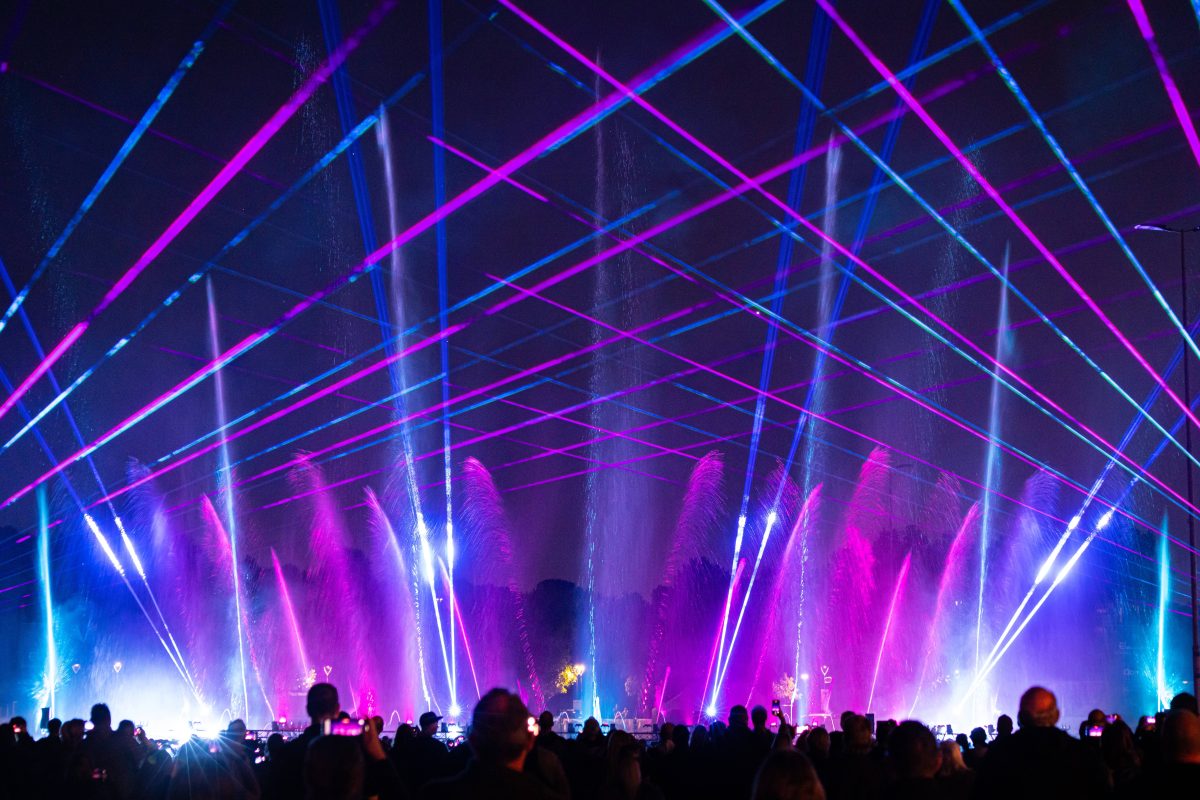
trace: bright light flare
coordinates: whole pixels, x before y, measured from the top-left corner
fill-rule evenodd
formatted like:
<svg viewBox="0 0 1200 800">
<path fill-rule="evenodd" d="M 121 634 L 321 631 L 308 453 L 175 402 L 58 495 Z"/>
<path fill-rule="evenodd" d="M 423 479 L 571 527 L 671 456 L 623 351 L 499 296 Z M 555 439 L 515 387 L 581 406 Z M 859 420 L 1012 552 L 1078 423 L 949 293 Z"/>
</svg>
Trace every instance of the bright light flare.
<svg viewBox="0 0 1200 800">
<path fill-rule="evenodd" d="M 112 547 L 94 519 L 90 514 L 84 514 L 84 518 L 87 525 L 93 534 L 97 539 L 101 547 L 118 573 L 123 576 L 125 575 L 124 569 Z"/>
<path fill-rule="evenodd" d="M 116 524 L 119 531 L 125 548 L 136 570 L 143 581 L 147 580 L 147 576 L 141 561 L 137 554 L 132 541 L 125 529 L 122 522 L 119 517 L 114 517 Z"/>
</svg>

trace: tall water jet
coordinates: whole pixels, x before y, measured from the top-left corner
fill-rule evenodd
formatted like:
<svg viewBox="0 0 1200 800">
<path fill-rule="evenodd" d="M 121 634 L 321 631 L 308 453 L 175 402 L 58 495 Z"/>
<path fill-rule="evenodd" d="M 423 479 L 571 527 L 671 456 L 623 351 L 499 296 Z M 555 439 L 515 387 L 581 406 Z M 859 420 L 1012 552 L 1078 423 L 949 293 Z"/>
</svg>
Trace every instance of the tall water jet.
<svg viewBox="0 0 1200 800">
<path fill-rule="evenodd" d="M 692 468 L 668 555 L 661 583 L 656 592 L 656 600 L 641 691 L 640 712 L 649 712 L 648 703 L 653 694 L 653 687 L 660 686 L 659 696 L 665 695 L 666 673 L 659 681 L 658 672 L 658 660 L 667 620 L 679 618 L 667 612 L 675 600 L 676 584 L 681 566 L 690 554 L 689 544 L 699 541 L 706 530 L 718 520 L 724 475 L 724 460 L 720 452 L 713 450 L 705 454 Z M 662 713 L 660 699 L 655 706 Z M 665 671 L 669 675 L 669 663 Z"/>
<path fill-rule="evenodd" d="M 612 709 L 638 702 L 637 692 L 632 698 L 626 687 L 633 688 L 644 665 L 642 652 L 615 645 L 629 626 L 619 606 L 621 597 L 629 592 L 648 593 L 661 573 L 661 555 L 666 543 L 655 535 L 662 510 L 650 503 L 648 481 L 626 464 L 643 455 L 644 449 L 625 438 L 596 434 L 587 447 L 587 456 L 599 466 L 585 476 L 585 514 L 580 571 L 585 590 L 573 659 L 586 666 L 581 683 L 581 711 L 596 716 L 612 717 Z M 593 126 L 594 166 L 593 214 L 596 228 L 605 228 L 612 219 L 622 219 L 621 234 L 637 233 L 629 213 L 636 207 L 636 153 L 620 117 L 613 115 Z M 641 280 L 636 256 L 628 250 L 600 262 L 591 271 L 591 314 L 601 323 L 590 326 L 589 338 L 592 345 L 611 335 L 608 325 L 627 331 L 645 323 L 654 311 L 638 290 Z M 593 352 L 587 365 L 589 394 L 597 398 L 636 384 L 649 365 L 648 349 L 617 341 Z M 645 419 L 621 400 L 590 405 L 587 422 L 595 429 L 615 432 L 633 429 Z M 602 253 L 610 243 L 599 231 L 594 238 L 595 254 Z M 596 102 L 601 104 L 604 87 L 598 76 L 593 88 Z M 644 551 L 645 558 L 626 557 L 636 546 Z"/>
<path fill-rule="evenodd" d="M 1158 596 L 1156 625 L 1157 629 L 1157 643 L 1155 665 L 1155 693 L 1160 711 L 1168 707 L 1171 697 L 1171 690 L 1167 683 L 1165 664 L 1166 654 L 1166 618 L 1168 610 L 1170 587 L 1168 516 L 1164 510 L 1159 536 L 1158 571 Z"/>
<path fill-rule="evenodd" d="M 419 580 L 405 553 L 407 548 L 403 547 L 392 520 L 381 499 L 371 488 L 366 487 L 365 498 L 377 543 L 373 549 L 375 557 L 383 563 L 391 563 L 392 569 L 384 572 L 384 584 L 390 588 L 385 594 L 386 628 L 399 638 L 399 668 L 398 695 L 405 703 L 414 703 L 419 689 L 425 708 L 433 708 L 427 675 L 419 610 Z M 411 707 L 406 710 L 406 718 L 413 718 L 414 711 Z"/>
<path fill-rule="evenodd" d="M 275 549 L 270 547 L 272 563 L 280 599 L 291 631 L 297 670 L 298 684 L 307 681 L 310 672 L 313 668 L 307 654 L 300 625 L 283 570 Z"/>
<path fill-rule="evenodd" d="M 217 581 L 225 580 L 240 588 L 240 580 L 232 580 L 229 574 L 240 572 L 240 566 L 234 555 L 232 538 L 225 526 L 222 517 L 206 494 L 202 499 L 202 511 L 209 525 L 211 549 L 217 572 Z M 254 650 L 250 632 L 253 628 L 248 616 L 248 606 L 235 597 L 228 605 L 235 618 L 233 628 L 239 641 L 246 639 L 246 652 L 266 709 L 270 718 L 274 718 L 273 708 L 267 693 L 262 674 L 262 670 Z M 239 658 L 235 665 L 239 674 L 246 667 Z M 236 711 L 231 700 L 230 713 L 236 716 Z M 224 652 L 224 645 L 219 645 L 217 652 Z M 223 592 L 218 592 L 217 597 L 224 597 Z M 245 713 L 249 716 L 249 710 L 247 705 Z M 240 678 L 245 679 L 245 675 L 241 673 Z"/>
<path fill-rule="evenodd" d="M 861 468 L 847 511 L 842 534 L 832 547 L 832 566 L 827 575 L 825 593 L 829 600 L 828 607 L 834 611 L 823 630 L 819 664 L 830 669 L 821 677 L 831 679 L 828 683 L 831 697 L 837 696 L 840 708 L 860 707 L 867 700 L 868 686 L 862 674 L 863 659 L 871 653 L 879 620 L 874 612 L 876 561 L 874 542 L 887 514 L 885 507 L 890 467 L 889 451 L 877 447 L 871 452 Z"/>
<path fill-rule="evenodd" d="M 342 523 L 320 466 L 304 453 L 298 455 L 289 476 L 295 488 L 311 498 L 310 546 L 312 555 L 308 573 L 317 593 L 312 606 L 334 624 L 325 627 L 319 643 L 322 662 L 339 670 L 354 695 L 364 698 L 375 688 L 374 660 L 367 650 L 368 636 L 364 611 L 370 607 L 371 602 L 358 575 L 366 570 L 352 563 L 353 546 Z"/>
<path fill-rule="evenodd" d="M 38 521 L 37 540 L 38 570 L 45 630 L 45 663 L 43 684 L 50 716 L 55 716 L 58 678 L 58 659 L 55 632 L 54 609 L 50 567 L 50 541 L 49 512 L 44 486 L 39 486 L 36 492 Z"/>
<path fill-rule="evenodd" d="M 993 519 L 993 493 L 998 490 L 1001 478 L 1001 464 L 998 443 L 1002 418 L 1002 394 L 999 373 L 992 377 L 989 401 L 988 440 L 986 449 L 982 506 L 982 522 L 980 531 L 974 671 L 978 675 L 980 668 L 980 652 L 983 633 L 983 619 L 985 588 L 987 580 L 987 550 Z M 1011 247 L 1006 243 L 1002 269 L 1005 282 L 1001 284 L 994 349 L 994 359 L 1001 365 L 1008 354 L 1010 340 L 1007 281 Z"/>
<path fill-rule="evenodd" d="M 776 656 L 772 661 L 769 681 L 773 696 L 787 699 L 789 718 L 795 718 L 796 705 L 801 693 L 800 678 L 802 674 L 800 656 L 796 649 L 789 653 L 779 647 L 780 643 L 800 642 L 807 632 L 804 627 L 805 621 L 806 584 L 803 578 L 808 536 L 819 514 L 822 483 L 818 483 L 804 500 L 789 534 L 769 591 L 768 618 L 759 636 L 759 649 L 755 670 L 748 690 L 751 695 L 761 689 L 760 680 L 770 653 Z M 778 679 L 788 691 L 774 692 L 776 669 L 785 669 L 784 675 Z"/>
<path fill-rule="evenodd" d="M 514 612 L 518 639 L 532 698 L 536 700 L 536 708 L 544 708 L 546 699 L 538 673 L 527 625 L 524 599 L 518 582 L 512 542 L 507 517 L 500 492 L 491 474 L 480 460 L 469 456 L 463 463 L 462 470 L 465 490 L 464 509 L 465 520 L 475 541 L 494 543 L 494 551 L 498 558 L 494 560 L 500 580 L 506 589 Z M 504 619 L 503 609 L 491 609 L 493 619 Z M 481 552 L 478 561 L 484 564 L 493 563 L 486 552 Z"/>
<path fill-rule="evenodd" d="M 234 498 L 234 484 L 227 435 L 227 411 L 224 386 L 224 369 L 218 369 L 214 374 L 214 388 L 218 427 L 221 432 L 219 449 L 220 467 L 217 474 L 218 494 L 222 499 L 225 516 L 225 529 L 228 534 L 232 565 L 231 571 L 233 596 L 236 609 L 235 622 L 237 629 L 237 647 L 242 699 L 242 715 L 249 715 L 249 708 L 246 669 L 245 636 L 242 625 L 242 599 L 237 529 Z M 215 293 L 212 278 L 207 278 L 206 283 L 208 310 L 210 355 L 214 360 L 223 352 L 220 344 Z"/>
<path fill-rule="evenodd" d="M 768 480 L 766 496 L 770 498 L 761 509 L 764 525 L 749 578 L 731 634 L 728 648 L 725 653 L 724 662 L 717 679 L 717 694 L 723 685 L 732 659 L 733 653 L 768 545 L 772 540 L 772 533 L 776 527 L 788 525 L 788 521 L 793 517 L 798 504 L 796 487 L 787 474 L 786 466 L 780 462 Z"/>
<path fill-rule="evenodd" d="M 915 685 L 914 697 L 908 716 L 913 716 L 925 688 L 930 662 L 936 648 L 940 645 L 945 659 L 957 662 L 958 656 L 951 645 L 953 638 L 952 626 L 947 624 L 948 604 L 953 591 L 963 589 L 962 580 L 970 545 L 970 533 L 979 521 L 980 513 L 980 502 L 971 505 L 958 530 L 944 559 L 932 616 L 920 658 L 920 666 Z"/>
<path fill-rule="evenodd" d="M 879 648 L 866 705 L 867 712 L 873 711 L 875 694 L 881 665 L 889 643 L 889 636 L 895 621 L 895 614 L 899 599 L 903 593 L 911 562 L 911 552 L 909 552 L 902 563 L 891 598 L 880 641 Z"/>
</svg>

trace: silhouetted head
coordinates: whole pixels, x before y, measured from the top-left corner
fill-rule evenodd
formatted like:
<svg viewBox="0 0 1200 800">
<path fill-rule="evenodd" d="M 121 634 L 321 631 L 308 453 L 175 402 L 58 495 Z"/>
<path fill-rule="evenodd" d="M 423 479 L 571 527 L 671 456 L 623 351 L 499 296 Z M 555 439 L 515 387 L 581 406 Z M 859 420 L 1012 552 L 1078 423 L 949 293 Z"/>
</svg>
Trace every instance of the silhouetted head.
<svg viewBox="0 0 1200 800">
<path fill-rule="evenodd" d="M 674 726 L 672 734 L 672 740 L 677 748 L 687 746 L 689 741 L 689 732 L 687 726 L 682 724 L 678 724 Z"/>
<path fill-rule="evenodd" d="M 959 747 L 960 752 L 970 749 L 970 740 L 966 733 L 960 733 L 955 736 L 955 741 Z"/>
<path fill-rule="evenodd" d="M 1029 689 L 1021 696 L 1019 705 L 1018 722 L 1022 728 L 1035 727 L 1045 728 L 1053 727 L 1059 722 L 1060 714 L 1055 695 L 1044 687 L 1034 686 Z"/>
<path fill-rule="evenodd" d="M 750 713 L 751 721 L 755 730 L 766 730 L 768 715 L 766 708 L 760 705 L 755 705 Z"/>
<path fill-rule="evenodd" d="M 830 734 L 823 726 L 810 729 L 806 738 L 806 743 L 809 754 L 812 758 L 820 760 L 827 758 L 830 753 L 831 741 Z"/>
<path fill-rule="evenodd" d="M 1173 697 L 1168 708 L 1172 711 L 1181 710 L 1191 711 L 1194 714 L 1200 714 L 1200 708 L 1197 707 L 1197 700 L 1194 694 L 1186 692 L 1181 692 Z"/>
<path fill-rule="evenodd" d="M 1087 726 L 1105 726 L 1107 723 L 1107 716 L 1104 711 L 1098 708 L 1093 708 L 1088 714 L 1086 720 Z"/>
<path fill-rule="evenodd" d="M 521 698 L 507 690 L 496 688 L 482 696 L 474 709 L 469 742 L 476 756 L 483 764 L 508 768 L 519 771 L 523 768 L 525 757 L 533 746 L 532 718 Z"/>
<path fill-rule="evenodd" d="M 548 710 L 543 712 L 539 715 L 538 720 L 539 730 L 548 733 L 553 731 L 554 717 L 552 713 Z"/>
<path fill-rule="evenodd" d="M 694 748 L 701 748 L 707 744 L 709 740 L 709 733 L 707 728 L 702 725 L 698 725 L 693 728 L 690 741 L 690 746 Z"/>
<path fill-rule="evenodd" d="M 116 729 L 116 735 L 129 738 L 135 737 L 136 727 L 131 720 L 126 719 L 120 721 Z M 242 723 L 243 730 L 244 732 L 244 723 Z"/>
<path fill-rule="evenodd" d="M 427 711 L 422 714 L 419 719 L 419 731 L 422 736 L 431 736 L 437 731 L 438 725 L 442 717 L 431 711 Z"/>
<path fill-rule="evenodd" d="M 962 772 L 968 769 L 964 761 L 961 747 L 957 741 L 943 741 L 938 746 L 941 760 L 940 773 L 944 775 L 951 775 L 958 772 Z"/>
<path fill-rule="evenodd" d="M 306 702 L 306 710 L 314 725 L 318 725 L 327 720 L 335 719 L 340 712 L 340 704 L 336 687 L 328 683 L 316 683 L 308 690 Z"/>
<path fill-rule="evenodd" d="M 752 796 L 753 800 L 824 800 L 825 793 L 810 760 L 804 754 L 791 750 L 775 750 L 766 758 L 759 769 L 754 782 Z"/>
<path fill-rule="evenodd" d="M 97 703 L 92 706 L 90 713 L 90 720 L 93 725 L 93 730 L 111 730 L 111 713 L 107 705 L 103 703 Z"/>
<path fill-rule="evenodd" d="M 872 745 L 872 734 L 870 724 L 867 717 L 855 714 L 846 719 L 843 731 L 845 740 L 845 746 L 848 751 L 860 753 L 870 750 Z"/>
<path fill-rule="evenodd" d="M 324 800 L 355 800 L 362 797 L 365 767 L 362 746 L 358 737 L 323 735 L 317 737 L 310 742 L 305 755 L 304 776 L 307 797 Z"/>
<path fill-rule="evenodd" d="M 856 712 L 851 710 L 847 710 L 842 712 L 839 718 L 839 730 L 844 732 L 847 728 L 847 724 L 849 720 L 856 716 Z"/>
<path fill-rule="evenodd" d="M 941 756 L 936 739 L 931 731 L 920 722 L 909 720 L 898 725 L 890 736 L 889 753 L 897 774 L 903 778 L 933 778 L 937 773 L 941 764 Z"/>
<path fill-rule="evenodd" d="M 595 739 L 601 737 L 601 730 L 600 723 L 594 717 L 590 717 L 585 720 L 582 730 L 581 737 L 587 740 Z"/>
<path fill-rule="evenodd" d="M 15 716 L 10 719 L 10 724 L 15 735 L 19 736 L 28 734 L 28 725 L 26 719 L 22 716 Z"/>
<path fill-rule="evenodd" d="M 665 722 L 660 726 L 659 733 L 659 743 L 665 745 L 672 741 L 674 730 L 674 724 L 669 722 Z"/>
<path fill-rule="evenodd" d="M 1195 764 L 1200 762 L 1200 717 L 1188 710 L 1175 710 L 1166 714 L 1161 731 L 1164 755 L 1169 762 Z"/>
<path fill-rule="evenodd" d="M 274 732 L 268 738 L 266 744 L 266 755 L 268 759 L 273 760 L 279 756 L 286 744 L 286 740 L 280 732 Z"/>
<path fill-rule="evenodd" d="M 973 746 L 978 749 L 987 745 L 988 740 L 986 731 L 981 727 L 975 727 L 970 734 L 970 740 Z"/>
<path fill-rule="evenodd" d="M 62 721 L 56 717 L 49 720 L 47 727 L 49 738 L 57 738 L 59 737 L 62 725 Z"/>
<path fill-rule="evenodd" d="M 748 724 L 749 716 L 746 707 L 741 705 L 734 705 L 730 710 L 728 718 L 728 726 L 730 729 L 739 728 L 748 728 Z"/>
<path fill-rule="evenodd" d="M 63 724 L 61 731 L 61 735 L 64 745 L 71 747 L 75 747 L 81 743 L 85 734 L 85 724 L 82 719 L 74 718 Z"/>
<path fill-rule="evenodd" d="M 1000 737 L 1009 735 L 1013 732 L 1014 726 L 1012 718 L 1006 714 L 1002 714 L 997 719 L 996 726 L 997 736 Z"/>
</svg>

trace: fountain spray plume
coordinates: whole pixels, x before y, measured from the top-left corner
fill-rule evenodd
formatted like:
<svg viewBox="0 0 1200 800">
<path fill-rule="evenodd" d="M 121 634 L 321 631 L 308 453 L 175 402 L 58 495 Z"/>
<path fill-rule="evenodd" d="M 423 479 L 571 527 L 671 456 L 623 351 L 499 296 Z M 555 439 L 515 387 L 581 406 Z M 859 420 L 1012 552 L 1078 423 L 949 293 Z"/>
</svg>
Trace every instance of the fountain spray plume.
<svg viewBox="0 0 1200 800">
<path fill-rule="evenodd" d="M 495 543 L 503 578 L 515 611 L 516 627 L 531 691 L 539 707 L 544 706 L 546 698 L 542 690 L 528 631 L 525 603 L 517 580 L 510 532 L 501 494 L 491 474 L 479 459 L 469 457 L 463 463 L 462 470 L 466 495 L 464 507 L 468 524 L 487 541 Z"/>
<path fill-rule="evenodd" d="M 235 560 L 231 536 L 210 497 L 204 494 L 201 510 L 211 530 L 211 540 L 215 547 L 215 559 L 221 572 L 238 573 L 241 565 Z M 234 626 L 235 633 L 239 638 L 244 637 L 250 665 L 269 717 L 274 720 L 275 715 L 266 690 L 260 667 L 251 637 L 252 625 L 248 616 L 247 606 L 235 597 L 232 606 L 236 618 Z M 240 579 L 235 580 L 226 575 L 220 575 L 219 578 L 230 580 L 230 584 L 240 590 Z M 236 663 L 240 675 L 245 666 L 240 658 Z M 249 714 L 248 704 L 245 712 Z"/>
<path fill-rule="evenodd" d="M 998 372 L 991 379 L 989 405 L 988 442 L 986 447 L 984 489 L 983 493 L 979 551 L 979 568 L 977 594 L 974 672 L 979 673 L 983 622 L 985 586 L 987 579 L 987 552 L 993 518 L 993 492 L 997 490 L 1001 481 L 1001 462 L 999 449 L 997 445 L 1002 419 L 1002 394 Z M 997 363 L 1002 363 L 1009 353 L 1010 341 L 1007 282 L 1010 260 L 1010 244 L 1006 242 L 1002 270 L 1004 280 L 1001 284 L 994 357 Z"/>
<path fill-rule="evenodd" d="M 955 535 L 944 561 L 935 602 L 934 611 L 921 657 L 921 661 L 912 704 L 908 716 L 913 717 L 923 689 L 928 671 L 929 663 L 935 648 L 940 642 L 944 644 L 949 638 L 943 628 L 943 622 L 950 594 L 962 576 L 968 550 L 970 532 L 980 520 L 980 502 L 971 505 Z M 982 540 L 983 533 L 981 528 L 979 536 Z"/>
<path fill-rule="evenodd" d="M 279 592 L 292 634 L 297 661 L 298 671 L 301 681 L 305 681 L 312 667 L 304 643 L 301 630 L 284 573 L 275 549 L 270 548 L 273 567 Z"/>
<path fill-rule="evenodd" d="M 881 638 L 866 708 L 869 713 L 872 709 L 880 668 L 889 639 L 889 634 L 892 628 L 897 605 L 904 588 L 910 565 L 912 554 L 910 550 L 906 555 L 902 563 L 889 606 L 888 613 Z"/>
<path fill-rule="evenodd" d="M 759 545 L 750 577 L 742 597 L 742 601 L 724 658 L 723 665 L 718 673 L 716 693 L 722 688 L 731 661 L 733 652 L 757 578 L 772 533 L 782 517 L 786 521 L 794 512 L 797 494 L 795 485 L 787 475 L 787 464 L 779 463 L 768 480 L 768 494 L 774 495 L 766 513 L 764 530 Z M 786 495 L 787 503 L 782 501 Z"/>
<path fill-rule="evenodd" d="M 713 449 L 705 454 L 692 468 L 664 571 L 653 619 L 653 628 L 649 642 L 646 666 L 641 693 L 641 709 L 646 711 L 652 686 L 657 682 L 657 662 L 668 618 L 673 618 L 668 612 L 675 591 L 679 569 L 685 561 L 687 543 L 700 541 L 703 534 L 715 524 L 719 516 L 724 479 L 724 463 L 722 453 Z M 666 678 L 664 674 L 661 687 L 665 691 Z M 661 712 L 661 698 L 657 706 Z M 665 668 L 669 675 L 670 664 Z"/>
<path fill-rule="evenodd" d="M 778 626 L 782 624 L 789 635 L 794 628 L 798 644 L 803 633 L 805 592 L 806 587 L 803 579 L 792 581 L 792 573 L 796 558 L 804 559 L 808 534 L 819 511 L 822 484 L 818 482 L 809 493 L 795 518 L 768 596 L 768 619 L 760 639 L 759 653 L 754 674 L 747 691 L 752 694 L 758 684 L 769 650 L 774 650 L 779 640 L 786 641 L 786 637 L 776 635 Z M 789 716 L 794 716 L 794 706 L 798 693 L 798 685 L 789 695 Z M 799 673 L 799 655 L 794 660 L 794 675 Z M 801 560 L 799 570 L 803 576 L 803 564 Z"/>
<path fill-rule="evenodd" d="M 110 562 L 116 571 L 146 619 L 156 637 L 183 680 L 198 702 L 203 702 L 196 686 L 194 686 L 165 639 L 158 629 L 145 606 L 130 582 L 123 566 L 95 519 L 90 514 L 84 513 L 84 521 Z"/>
<path fill-rule="evenodd" d="M 714 639 L 714 644 L 708 667 L 704 685 L 704 692 L 707 693 L 708 688 L 713 679 L 713 673 L 717 659 L 719 643 L 719 639 Z M 737 589 L 746 566 L 747 560 L 743 558 L 735 565 L 730 582 L 730 596 Z M 702 710 L 703 714 L 711 718 L 716 719 L 718 712 L 717 698 L 715 690 L 712 696 Z M 722 624 L 727 620 L 727 614 Z"/>
<path fill-rule="evenodd" d="M 122 539 L 123 544 L 142 582 L 144 588 L 156 612 L 163 629 L 177 657 L 182 670 L 190 684 L 195 688 L 195 683 L 182 652 L 173 635 L 160 605 L 149 583 L 145 570 L 132 541 L 120 517 L 114 517 L 114 521 Z"/>
<path fill-rule="evenodd" d="M 224 388 L 224 368 L 219 368 L 214 372 L 214 387 L 218 426 L 222 430 L 219 450 L 220 468 L 217 475 L 218 493 L 222 496 L 225 515 L 224 529 L 227 535 L 232 563 L 231 573 L 235 612 L 238 657 L 244 714 L 249 715 L 248 690 L 246 672 L 245 633 L 242 626 L 242 603 L 233 478 L 227 436 L 227 411 Z M 206 282 L 209 324 L 209 341 L 212 359 L 217 359 L 221 353 L 214 286 L 211 277 Z"/>
<path fill-rule="evenodd" d="M 1168 707 L 1171 697 L 1171 691 L 1167 684 L 1165 665 L 1165 634 L 1166 616 L 1168 612 L 1170 588 L 1170 577 L 1168 519 L 1164 510 L 1160 531 L 1159 543 L 1157 628 L 1157 642 L 1155 676 L 1155 694 L 1158 706 L 1158 710 L 1162 711 Z"/>
<path fill-rule="evenodd" d="M 38 570 L 45 627 L 45 653 L 46 657 L 44 679 L 49 714 L 54 717 L 56 706 L 56 691 L 58 679 L 58 658 L 54 632 L 55 628 L 50 566 L 50 542 L 49 513 L 44 485 L 38 488 L 36 496 L 38 513 L 38 531 L 37 536 Z"/>
<path fill-rule="evenodd" d="M 401 663 L 405 668 L 402 672 L 401 697 L 416 697 L 415 688 L 404 682 L 411 679 L 413 672 L 417 675 L 425 708 L 433 708 L 426 668 L 420 610 L 420 583 L 415 569 L 410 565 L 390 517 L 380 497 L 368 486 L 364 491 L 367 505 L 377 537 L 382 538 L 384 546 L 391 555 L 396 571 L 396 586 L 403 587 L 398 593 L 398 619 L 393 623 L 401 641 Z M 413 636 L 407 635 L 410 629 Z"/>
<path fill-rule="evenodd" d="M 346 684 L 356 683 L 364 697 L 375 690 L 374 669 L 376 660 L 368 651 L 369 639 L 364 610 L 371 606 L 363 580 L 351 560 L 354 544 L 344 525 L 322 469 L 307 453 L 299 453 L 289 478 L 293 486 L 310 499 L 310 559 L 308 573 L 318 590 L 316 600 L 318 607 L 326 609 L 331 626 L 325 629 L 320 645 L 323 655 L 317 656 L 329 664 L 336 664 L 347 673 Z"/>
<path fill-rule="evenodd" d="M 407 374 L 404 365 L 405 359 L 400 359 L 389 366 L 394 386 L 399 387 L 395 392 L 397 417 L 405 421 L 401 423 L 402 466 L 405 482 L 405 493 L 411 505 L 412 516 L 417 535 L 418 559 L 420 575 L 428 586 L 437 623 L 439 645 L 442 651 L 451 695 L 451 706 L 456 705 L 455 686 L 437 604 L 432 546 L 429 541 L 429 531 L 421 505 L 420 491 L 415 468 L 416 460 L 411 428 L 404 398 L 408 385 Z M 381 109 L 376 134 L 377 142 L 384 165 L 386 190 L 388 201 L 390 233 L 394 242 L 401 236 L 390 132 L 387 114 Z M 403 306 L 405 271 L 401 248 L 397 247 L 390 251 L 392 271 L 392 292 L 394 299 L 394 317 L 397 330 L 404 331 L 407 325 L 407 315 Z M 397 351 L 402 352 L 406 348 L 402 333 L 397 342 Z M 452 520 L 447 519 L 447 524 L 452 525 Z"/>
</svg>

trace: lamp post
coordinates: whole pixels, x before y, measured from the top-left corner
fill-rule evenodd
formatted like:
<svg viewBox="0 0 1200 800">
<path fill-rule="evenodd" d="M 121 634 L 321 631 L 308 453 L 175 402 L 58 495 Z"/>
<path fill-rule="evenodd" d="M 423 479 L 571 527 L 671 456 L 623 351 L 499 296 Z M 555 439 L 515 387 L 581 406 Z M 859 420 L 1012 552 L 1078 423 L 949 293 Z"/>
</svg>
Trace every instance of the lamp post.
<svg viewBox="0 0 1200 800">
<path fill-rule="evenodd" d="M 1200 692 L 1200 617 L 1198 613 L 1197 576 L 1195 521 L 1193 514 L 1189 509 L 1187 516 L 1189 552 L 1189 575 L 1192 646 L 1192 693 Z M 1186 336 L 1189 323 L 1188 298 L 1188 273 L 1186 263 L 1186 234 L 1200 232 L 1200 226 L 1190 227 L 1176 227 L 1152 223 L 1135 225 L 1135 230 L 1168 233 L 1177 235 L 1179 239 L 1180 275 L 1181 279 L 1181 322 Z M 1186 461 L 1186 483 L 1188 504 L 1193 504 L 1193 470 L 1190 458 L 1192 451 L 1192 427 L 1189 416 L 1185 413 L 1184 423 L 1185 431 L 1185 447 L 1189 457 Z M 1191 404 L 1190 375 L 1190 359 L 1186 349 L 1183 355 L 1184 401 L 1190 409 Z"/>
</svg>

